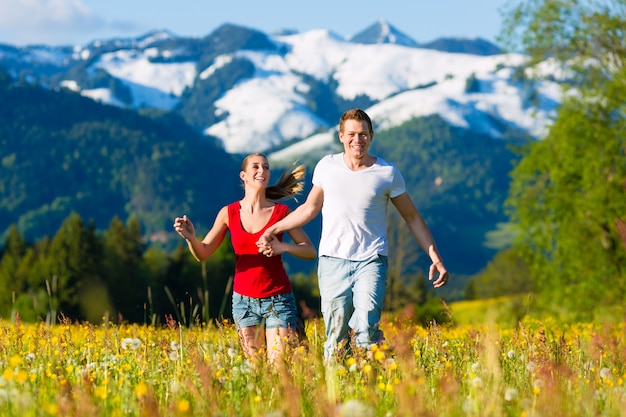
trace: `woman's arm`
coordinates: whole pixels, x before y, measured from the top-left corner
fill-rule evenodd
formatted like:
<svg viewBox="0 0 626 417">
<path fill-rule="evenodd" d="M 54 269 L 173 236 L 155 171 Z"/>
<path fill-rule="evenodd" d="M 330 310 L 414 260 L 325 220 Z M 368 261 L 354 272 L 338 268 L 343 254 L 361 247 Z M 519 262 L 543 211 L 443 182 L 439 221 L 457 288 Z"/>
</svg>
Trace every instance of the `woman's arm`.
<svg viewBox="0 0 626 417">
<path fill-rule="evenodd" d="M 228 214 L 227 207 L 223 207 L 217 215 L 213 226 L 202 241 L 198 240 L 195 234 L 195 229 L 190 219 L 185 215 L 181 217 L 177 217 L 174 222 L 174 227 L 178 234 L 186 240 L 189 249 L 192 254 L 198 261 L 202 261 L 208 258 L 218 249 L 226 234 L 228 226 Z"/>
</svg>

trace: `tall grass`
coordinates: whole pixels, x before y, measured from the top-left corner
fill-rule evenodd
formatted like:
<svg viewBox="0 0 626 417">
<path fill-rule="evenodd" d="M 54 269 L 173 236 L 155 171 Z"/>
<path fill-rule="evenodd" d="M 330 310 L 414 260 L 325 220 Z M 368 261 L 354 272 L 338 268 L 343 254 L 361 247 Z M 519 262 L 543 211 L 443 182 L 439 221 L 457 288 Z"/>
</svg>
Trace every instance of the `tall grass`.
<svg viewBox="0 0 626 417">
<path fill-rule="evenodd" d="M 183 327 L 171 318 L 165 326 L 70 323 L 67 319 L 55 325 L 0 321 L 0 416 L 400 416 L 626 416 L 626 325 L 603 326 L 598 324 L 560 325 L 551 321 L 524 321 L 514 328 L 481 325 L 421 327 L 408 321 L 388 321 L 383 324 L 388 343 L 366 355 L 358 351 L 333 365 L 325 365 L 322 360 L 323 324 L 315 320 L 307 323 L 308 347 L 299 347 L 289 351 L 283 366 L 271 366 L 262 361 L 253 365 L 243 357 L 234 328 L 229 322 Z"/>
</svg>

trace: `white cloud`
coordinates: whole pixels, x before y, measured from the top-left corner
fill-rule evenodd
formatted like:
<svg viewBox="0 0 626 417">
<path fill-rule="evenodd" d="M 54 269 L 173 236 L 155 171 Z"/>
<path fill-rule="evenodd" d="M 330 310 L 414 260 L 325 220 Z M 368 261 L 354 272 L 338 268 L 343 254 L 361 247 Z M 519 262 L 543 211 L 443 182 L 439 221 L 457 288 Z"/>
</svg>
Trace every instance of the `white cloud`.
<svg viewBox="0 0 626 417">
<path fill-rule="evenodd" d="M 77 33 L 94 32 L 101 29 L 105 26 L 105 21 L 90 10 L 81 0 L 0 0 L 0 26 L 3 33 L 10 34 L 12 44 L 40 43 L 53 44 L 61 42 L 68 42 L 71 36 Z"/>
</svg>

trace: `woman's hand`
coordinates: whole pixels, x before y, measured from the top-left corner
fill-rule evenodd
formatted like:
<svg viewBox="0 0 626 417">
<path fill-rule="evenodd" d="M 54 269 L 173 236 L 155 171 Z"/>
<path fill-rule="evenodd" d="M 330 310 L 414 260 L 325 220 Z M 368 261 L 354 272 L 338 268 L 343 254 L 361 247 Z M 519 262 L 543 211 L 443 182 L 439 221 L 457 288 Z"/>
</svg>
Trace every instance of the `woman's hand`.
<svg viewBox="0 0 626 417">
<path fill-rule="evenodd" d="M 274 239 L 268 241 L 266 240 L 259 240 L 256 244 L 258 248 L 258 252 L 265 256 L 270 257 L 282 254 L 284 251 L 281 244 L 279 240 L 274 238 Z"/>
<path fill-rule="evenodd" d="M 179 235 L 187 240 L 192 239 L 195 235 L 195 229 L 193 224 L 186 214 L 181 217 L 176 217 L 174 221 L 174 228 Z"/>
</svg>

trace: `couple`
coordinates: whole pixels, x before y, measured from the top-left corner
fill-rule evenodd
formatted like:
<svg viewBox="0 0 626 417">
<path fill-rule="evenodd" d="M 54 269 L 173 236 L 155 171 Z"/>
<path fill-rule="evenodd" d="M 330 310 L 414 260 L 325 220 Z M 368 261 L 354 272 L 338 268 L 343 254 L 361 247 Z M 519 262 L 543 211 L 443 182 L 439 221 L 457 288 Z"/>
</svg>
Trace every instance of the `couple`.
<svg viewBox="0 0 626 417">
<path fill-rule="evenodd" d="M 356 346 L 366 349 L 385 340 L 379 327 L 387 281 L 387 207 L 390 200 L 407 224 L 413 236 L 432 261 L 428 275 L 435 288 L 445 285 L 449 277 L 430 231 L 407 192 L 402 175 L 394 165 L 368 153 L 374 134 L 371 120 L 365 112 L 357 108 L 346 111 L 339 120 L 339 138 L 345 150 L 341 153 L 327 156 L 320 160 L 315 168 L 312 180 L 313 186 L 305 202 L 290 213 L 276 200 L 294 195 L 302 189 L 303 167 L 298 167 L 291 174 L 284 173 L 276 187 L 268 187 L 269 165 L 265 156 L 254 154 L 245 158 L 240 175 L 246 192 L 242 200 L 221 209 L 213 227 L 201 242 L 195 237 L 193 226 L 186 216 L 175 219 L 174 229 L 186 239 L 191 252 L 200 261 L 213 254 L 229 229 L 237 257 L 233 301 L 233 317 L 245 350 L 250 354 L 258 351 L 257 335 L 264 332 L 269 360 L 274 361 L 284 347 L 284 338 L 294 335 L 296 324 L 295 300 L 279 255 L 285 252 L 304 259 L 315 259 L 316 252 L 302 227 L 322 212 L 322 233 L 319 246 L 318 277 L 323 318 L 327 329 L 323 355 L 327 361 L 333 359 L 336 352 L 349 341 L 349 330 L 353 328 Z M 282 235 L 288 232 L 294 243 L 282 243 Z M 254 264 L 256 268 L 250 273 L 246 263 Z M 244 239 L 246 244 L 236 242 Z"/>
</svg>

